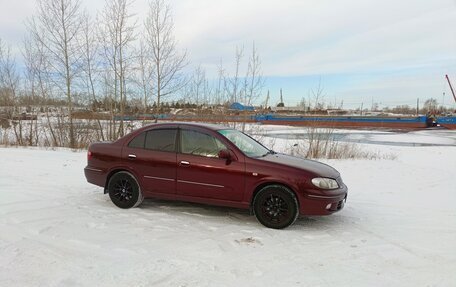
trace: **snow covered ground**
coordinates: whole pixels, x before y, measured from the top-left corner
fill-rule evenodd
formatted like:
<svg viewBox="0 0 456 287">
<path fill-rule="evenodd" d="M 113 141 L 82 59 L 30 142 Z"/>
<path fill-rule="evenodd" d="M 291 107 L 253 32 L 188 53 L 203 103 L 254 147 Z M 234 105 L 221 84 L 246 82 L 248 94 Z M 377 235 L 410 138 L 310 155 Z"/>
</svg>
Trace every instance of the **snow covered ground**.
<svg viewBox="0 0 456 287">
<path fill-rule="evenodd" d="M 0 286 L 456 286 L 456 143 L 456 131 L 426 131 L 413 134 L 386 134 L 388 142 L 427 141 L 447 144 L 443 146 L 362 145 L 367 149 L 395 155 L 395 160 L 324 160 L 338 169 L 349 188 L 348 202 L 341 212 L 325 217 L 305 217 L 298 220 L 294 226 L 284 230 L 265 229 L 247 211 L 191 204 L 147 200 L 140 208 L 125 210 L 117 209 L 103 193 L 103 189 L 87 184 L 83 174 L 86 158 L 85 152 L 0 147 Z"/>
</svg>

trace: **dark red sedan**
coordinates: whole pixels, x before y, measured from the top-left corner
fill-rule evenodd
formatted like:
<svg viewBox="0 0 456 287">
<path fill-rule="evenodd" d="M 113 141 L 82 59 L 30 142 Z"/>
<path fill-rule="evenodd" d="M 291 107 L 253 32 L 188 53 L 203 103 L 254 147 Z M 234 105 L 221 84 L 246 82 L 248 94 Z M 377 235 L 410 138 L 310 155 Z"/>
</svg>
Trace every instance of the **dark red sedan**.
<svg viewBox="0 0 456 287">
<path fill-rule="evenodd" d="M 294 223 L 298 215 L 327 215 L 342 209 L 347 198 L 347 188 L 335 168 L 319 162 L 276 153 L 268 149 L 249 136 L 235 129 L 212 125 L 185 123 L 167 123 L 147 126 L 137 130 L 112 143 L 95 143 L 90 146 L 88 152 L 88 164 L 84 171 L 88 182 L 105 188 L 113 203 L 120 208 L 129 208 L 138 206 L 145 198 L 154 198 L 185 201 L 241 208 L 251 209 L 260 223 L 268 227 L 277 229 L 284 228 Z"/>
</svg>

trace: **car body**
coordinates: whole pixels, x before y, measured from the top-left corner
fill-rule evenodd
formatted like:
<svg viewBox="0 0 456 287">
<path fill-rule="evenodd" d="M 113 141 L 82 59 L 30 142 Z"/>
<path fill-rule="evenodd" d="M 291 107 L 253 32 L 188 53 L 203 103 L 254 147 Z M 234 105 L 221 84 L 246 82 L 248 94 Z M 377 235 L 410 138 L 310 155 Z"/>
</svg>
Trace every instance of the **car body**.
<svg viewBox="0 0 456 287">
<path fill-rule="evenodd" d="M 214 125 L 190 123 L 160 123 L 143 127 L 113 142 L 93 143 L 88 150 L 88 164 L 84 169 L 87 182 L 103 187 L 116 205 L 122 208 L 130 208 L 140 204 L 143 198 L 152 198 L 184 201 L 248 209 L 251 207 L 259 221 L 267 227 L 276 228 L 284 228 L 293 223 L 299 215 L 327 215 L 342 209 L 347 197 L 347 189 L 338 171 L 328 165 L 315 161 L 272 152 L 250 137 L 234 129 Z"/>
</svg>

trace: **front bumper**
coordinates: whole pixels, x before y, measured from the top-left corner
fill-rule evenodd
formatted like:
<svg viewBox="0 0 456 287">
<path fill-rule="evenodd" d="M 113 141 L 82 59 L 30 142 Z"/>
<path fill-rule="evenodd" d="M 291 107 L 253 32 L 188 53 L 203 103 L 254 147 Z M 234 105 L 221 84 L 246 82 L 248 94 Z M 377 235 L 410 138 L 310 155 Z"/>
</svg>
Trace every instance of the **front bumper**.
<svg viewBox="0 0 456 287">
<path fill-rule="evenodd" d="M 345 184 L 342 188 L 337 190 L 334 195 L 318 195 L 310 193 L 304 193 L 299 196 L 300 206 L 300 215 L 328 215 L 334 213 L 343 209 L 345 205 L 347 198 L 348 190 Z"/>
</svg>

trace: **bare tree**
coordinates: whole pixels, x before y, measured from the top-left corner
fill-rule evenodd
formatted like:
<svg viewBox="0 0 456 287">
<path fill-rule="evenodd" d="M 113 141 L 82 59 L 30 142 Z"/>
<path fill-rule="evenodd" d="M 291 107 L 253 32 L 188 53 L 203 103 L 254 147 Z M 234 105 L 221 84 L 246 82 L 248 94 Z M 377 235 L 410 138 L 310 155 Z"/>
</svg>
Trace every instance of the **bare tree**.
<svg viewBox="0 0 456 287">
<path fill-rule="evenodd" d="M 435 113 L 437 111 L 438 103 L 436 99 L 434 98 L 429 98 L 424 102 L 423 109 L 426 112 Z"/>
<path fill-rule="evenodd" d="M 143 111 L 145 115 L 147 112 L 149 102 L 148 102 L 151 97 L 152 92 L 153 88 L 152 83 L 153 85 L 152 79 L 153 67 L 148 60 L 148 51 L 145 42 L 140 39 L 139 48 L 136 54 L 137 54 L 137 67 L 138 73 L 137 77 L 136 82 L 139 88 L 142 98 L 143 106 Z M 145 120 L 143 118 L 143 125 L 145 124 Z"/>
<path fill-rule="evenodd" d="M 244 102 L 249 106 L 253 104 L 253 103 L 261 94 L 262 89 L 264 85 L 264 80 L 262 75 L 261 66 L 261 61 L 254 42 L 252 48 L 252 53 L 249 58 L 248 66 L 244 84 Z"/>
<path fill-rule="evenodd" d="M 320 78 L 317 86 L 313 88 L 309 91 L 308 98 L 308 103 L 309 109 L 312 109 L 312 101 L 313 103 L 313 108 L 314 112 L 316 112 L 320 111 L 320 112 L 325 109 L 325 100 L 324 87 L 323 87 L 321 78 Z"/>
<path fill-rule="evenodd" d="M 17 95 L 19 83 L 19 76 L 17 71 L 16 62 L 11 52 L 11 47 L 3 44 L 0 38 L 0 98 L 4 101 L 4 105 L 13 107 L 13 111 L 17 109 L 16 102 L 17 104 Z M 24 144 L 23 137 L 23 129 L 22 122 L 20 118 L 13 122 L 13 129 L 16 139 L 16 143 L 20 145 Z"/>
<path fill-rule="evenodd" d="M 24 60 L 25 70 L 24 72 L 25 76 L 25 88 L 30 95 L 32 103 L 37 95 L 36 81 L 37 77 L 36 72 L 37 74 L 37 61 L 36 56 L 34 52 L 34 44 L 31 38 L 26 36 L 24 38 L 22 55 Z"/>
<path fill-rule="evenodd" d="M 234 102 L 241 101 L 241 84 L 240 67 L 243 56 L 244 47 L 236 47 L 235 58 L 235 72 L 233 76 L 231 76 L 227 75 L 226 84 L 226 89 L 229 97 L 229 101 L 232 103 Z"/>
<path fill-rule="evenodd" d="M 12 106 L 14 101 L 16 100 L 17 91 L 19 83 L 19 77 L 17 71 L 16 62 L 11 52 L 11 46 L 3 44 L 2 40 L 0 38 L 0 93 L 1 93 L 0 97 L 6 106 L 7 105 Z"/>
<path fill-rule="evenodd" d="M 83 61 L 82 68 L 83 72 L 82 81 L 85 87 L 87 94 L 90 97 L 93 108 L 97 102 L 96 87 L 97 78 L 99 75 L 99 62 L 97 61 L 97 57 L 99 48 L 99 44 L 96 38 L 96 33 L 94 28 L 94 24 L 89 15 L 85 13 L 84 20 L 82 29 L 83 35 L 82 39 L 83 43 L 82 48 Z M 100 119 L 96 118 L 95 120 L 98 126 L 98 138 L 104 141 L 105 139 L 104 130 L 102 125 Z"/>
<path fill-rule="evenodd" d="M 307 102 L 305 98 L 306 97 L 302 97 L 298 105 L 305 114 L 307 108 L 308 108 Z"/>
<path fill-rule="evenodd" d="M 244 79 L 244 103 L 248 106 L 252 106 L 254 101 L 261 95 L 261 92 L 264 85 L 264 80 L 262 75 L 260 58 L 256 48 L 255 43 L 253 43 L 252 48 L 252 53 L 249 58 L 247 70 L 246 75 Z M 242 126 L 242 130 L 245 131 L 245 123 L 247 119 L 247 110 L 244 110 L 244 122 Z"/>
<path fill-rule="evenodd" d="M 208 104 L 210 103 L 211 94 L 211 90 L 208 79 L 207 81 L 205 70 L 199 65 L 194 71 L 190 81 L 190 90 L 188 96 L 192 97 L 196 105 L 199 113 L 201 105 Z"/>
<path fill-rule="evenodd" d="M 226 90 L 226 80 L 225 82 L 226 76 L 226 72 L 223 66 L 223 63 L 221 59 L 220 62 L 217 67 L 218 72 L 217 85 L 216 83 L 215 94 L 215 103 L 218 105 L 222 104 L 226 99 L 225 100 Z"/>
<path fill-rule="evenodd" d="M 177 48 L 177 43 L 173 35 L 174 25 L 170 6 L 163 0 L 151 0 L 149 3 L 149 9 L 145 24 L 147 40 L 151 53 L 151 60 L 155 67 L 153 75 L 155 83 L 153 86 L 155 87 L 154 91 L 157 99 L 156 104 L 156 113 L 157 115 L 162 98 L 172 94 L 180 90 L 187 83 L 182 73 L 183 68 L 186 66 L 186 53 L 180 53 Z"/>
<path fill-rule="evenodd" d="M 28 23 L 28 29 L 33 35 L 35 40 L 39 42 L 42 46 L 50 68 L 53 82 L 66 96 L 69 121 L 69 142 L 70 147 L 76 147 L 75 136 L 73 122 L 73 98 L 72 93 L 75 85 L 74 80 L 79 71 L 80 67 L 81 48 L 79 38 L 82 25 L 81 8 L 81 0 L 37 0 L 37 14 Z"/>
<path fill-rule="evenodd" d="M 123 137 L 124 131 L 124 125 L 123 118 L 124 118 L 127 93 L 126 85 L 127 79 L 127 70 L 128 64 L 132 59 L 129 50 L 134 39 L 134 31 L 137 24 L 131 21 L 132 15 L 128 10 L 133 1 L 125 0 L 106 0 L 104 9 L 101 15 L 100 28 L 100 39 L 103 44 L 103 55 L 114 75 L 114 102 L 119 98 L 120 112 L 120 124 L 118 133 L 114 132 L 110 138 L 116 138 L 117 134 Z"/>
<path fill-rule="evenodd" d="M 24 96 L 28 96 L 29 100 L 29 104 L 37 104 L 36 100 L 34 100 L 38 98 L 38 91 L 37 78 L 38 69 L 39 57 L 37 57 L 35 48 L 34 47 L 35 43 L 31 39 L 29 36 L 24 37 L 22 54 L 23 56 L 25 69 L 24 70 L 24 76 L 23 80 L 24 90 Z M 38 116 L 35 120 L 31 119 L 29 125 L 28 138 L 27 140 L 29 145 L 38 145 L 39 141 L 39 135 Z"/>
<path fill-rule="evenodd" d="M 46 56 L 46 48 L 41 42 L 37 40 L 38 37 L 34 34 L 38 31 L 32 32 L 30 29 L 24 40 L 24 49 L 23 53 L 25 62 L 26 71 L 25 71 L 28 84 L 32 87 L 32 97 L 39 97 L 44 103 L 48 102 L 53 98 L 54 90 L 61 90 L 55 87 L 52 80 L 52 69 Z M 42 134 L 45 139 L 45 144 L 51 146 L 62 146 L 64 142 L 63 134 L 56 132 L 56 128 L 61 131 L 64 129 L 58 125 L 62 123 L 57 115 L 57 122 L 53 119 L 48 107 L 43 107 L 47 119 L 46 126 L 41 126 Z M 38 134 L 38 126 L 36 121 L 35 132 L 35 143 L 39 143 Z"/>
<path fill-rule="evenodd" d="M 241 76 L 241 66 L 244 53 L 244 47 L 236 47 L 234 73 L 233 75 L 226 75 L 224 71 L 220 66 L 219 71 L 220 74 L 224 75 L 224 85 L 226 93 L 228 97 L 228 101 L 232 103 L 235 102 L 241 102 L 250 107 L 253 103 L 261 94 L 262 89 L 264 85 L 264 80 L 262 75 L 260 58 L 254 42 L 252 48 L 252 53 L 249 57 L 245 76 Z M 247 112 L 243 111 L 244 121 L 242 127 L 243 131 L 245 127 L 245 121 L 247 118 Z"/>
</svg>

